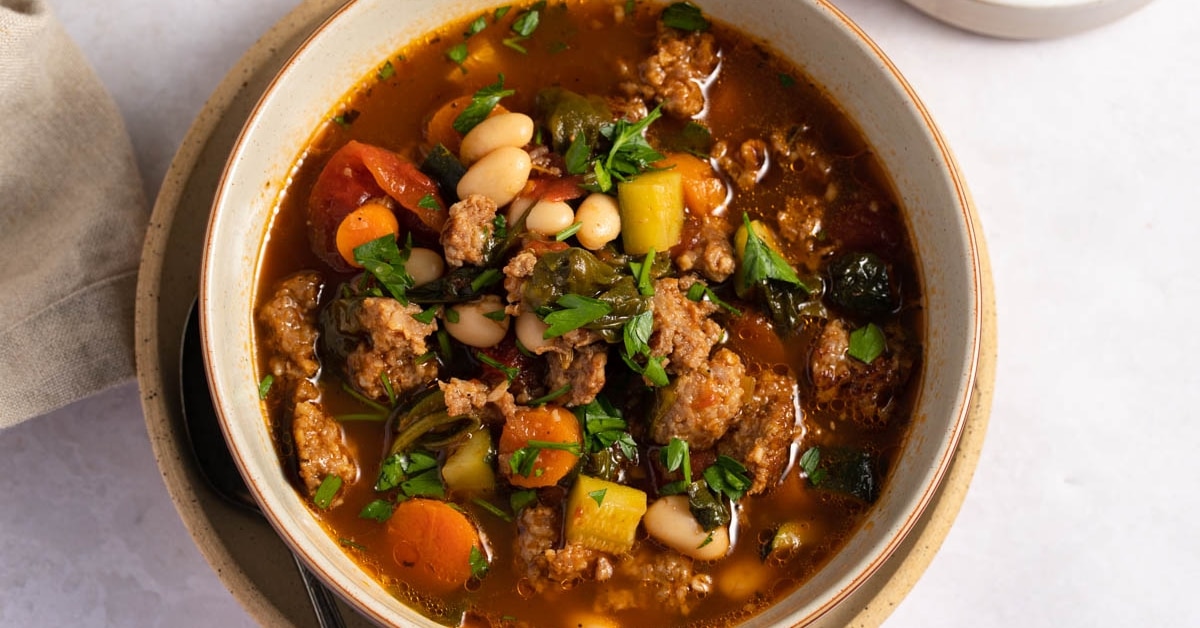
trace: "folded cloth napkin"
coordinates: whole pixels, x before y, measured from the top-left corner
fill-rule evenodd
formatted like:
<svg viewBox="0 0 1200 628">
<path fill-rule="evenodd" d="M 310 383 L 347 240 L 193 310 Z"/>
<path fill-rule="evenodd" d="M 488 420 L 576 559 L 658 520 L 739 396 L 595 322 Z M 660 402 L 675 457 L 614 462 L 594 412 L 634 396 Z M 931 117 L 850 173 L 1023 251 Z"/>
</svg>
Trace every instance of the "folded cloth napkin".
<svg viewBox="0 0 1200 628">
<path fill-rule="evenodd" d="M 84 57 L 42 0 L 0 0 L 0 429 L 34 417 L 129 379 L 134 374 L 133 319 L 137 264 L 147 216 L 146 202 L 122 117 Z"/>
</svg>

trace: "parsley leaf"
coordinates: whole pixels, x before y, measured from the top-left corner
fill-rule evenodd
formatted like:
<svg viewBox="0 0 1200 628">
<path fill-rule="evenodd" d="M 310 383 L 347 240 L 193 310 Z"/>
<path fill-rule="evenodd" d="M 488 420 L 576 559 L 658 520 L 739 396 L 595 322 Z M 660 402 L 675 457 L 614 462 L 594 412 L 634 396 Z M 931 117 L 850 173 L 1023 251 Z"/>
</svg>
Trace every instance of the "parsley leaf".
<svg viewBox="0 0 1200 628">
<path fill-rule="evenodd" d="M 273 375 L 269 374 L 260 381 L 258 388 L 258 396 L 260 400 L 265 400 L 273 383 L 274 379 Z"/>
<path fill-rule="evenodd" d="M 468 56 L 468 48 L 465 42 L 460 42 L 447 51 L 446 56 L 457 65 L 462 66 L 465 62 Z"/>
<path fill-rule="evenodd" d="M 455 130 L 464 135 L 487 117 L 502 98 L 515 94 L 515 90 L 504 90 L 504 76 L 501 72 L 496 83 L 483 87 L 474 94 L 471 101 L 455 119 L 452 126 Z"/>
<path fill-rule="evenodd" d="M 418 207 L 431 210 L 437 211 L 441 209 L 436 198 L 433 194 L 429 193 L 423 196 L 417 203 Z"/>
<path fill-rule="evenodd" d="M 651 273 L 656 254 L 655 250 L 652 246 L 647 253 L 637 272 L 637 285 L 640 294 L 644 296 L 654 296 L 655 292 L 653 286 Z"/>
<path fill-rule="evenodd" d="M 672 437 L 667 447 L 660 450 L 661 459 L 668 472 L 672 472 L 682 470 L 684 485 L 690 485 L 692 481 L 689 446 L 687 442 L 676 437 Z"/>
<path fill-rule="evenodd" d="M 442 483 L 439 470 L 434 468 L 422 472 L 401 483 L 400 487 L 404 494 L 409 497 L 431 496 L 441 498 L 445 496 L 445 489 Z"/>
<path fill-rule="evenodd" d="M 518 368 L 509 366 L 502 363 L 481 351 L 476 351 L 476 358 L 484 364 L 501 371 L 506 377 L 507 381 L 511 383 L 521 372 Z"/>
<path fill-rule="evenodd" d="M 522 490 L 511 493 L 509 498 L 510 506 L 514 514 L 519 513 L 524 508 L 536 502 L 538 498 L 536 490 Z"/>
<path fill-rule="evenodd" d="M 487 25 L 486 18 L 483 16 L 479 16 L 469 24 L 468 29 L 464 34 L 464 38 L 467 38 L 480 32 L 485 29 Z"/>
<path fill-rule="evenodd" d="M 706 468 L 703 474 L 706 481 L 711 489 L 719 494 L 724 494 L 734 501 L 738 501 L 753 484 L 747 474 L 747 469 L 737 460 L 725 455 L 719 455 L 715 463 Z"/>
<path fill-rule="evenodd" d="M 882 330 L 872 322 L 865 327 L 857 329 L 850 333 L 848 355 L 865 363 L 870 364 L 883 353 L 886 347 L 886 339 Z"/>
<path fill-rule="evenodd" d="M 700 9 L 689 2 L 678 2 L 668 6 L 662 13 L 662 20 L 665 25 L 685 31 L 704 31 L 711 27 L 708 20 L 704 18 Z"/>
<path fill-rule="evenodd" d="M 645 131 L 651 124 L 662 116 L 660 104 L 644 118 L 634 123 L 623 120 L 601 124 L 599 131 L 602 136 L 611 142 L 611 146 L 606 156 L 594 163 L 594 170 L 599 191 L 608 192 L 612 187 L 614 181 L 625 181 L 634 176 L 650 169 L 652 164 L 666 158 L 649 144 L 645 137 Z"/>
<path fill-rule="evenodd" d="M 740 295 L 762 282 L 772 280 L 783 282 L 807 290 L 808 288 L 782 256 L 763 241 L 751 223 L 748 214 L 743 213 L 743 221 L 746 231 L 746 239 L 742 262 L 743 268 L 736 286 Z"/>
<path fill-rule="evenodd" d="M 395 75 L 395 68 L 389 59 L 377 72 L 377 76 L 379 80 L 387 80 Z"/>
<path fill-rule="evenodd" d="M 559 309 L 544 316 L 543 319 L 549 326 L 542 336 L 546 339 L 554 338 L 584 326 L 610 313 L 612 308 L 609 304 L 598 299 L 571 293 L 562 296 L 555 302 Z"/>
<path fill-rule="evenodd" d="M 653 328 L 653 312 L 648 310 L 637 315 L 627 321 L 623 328 L 623 340 L 626 353 L 631 357 L 642 355 L 649 355 L 650 349 L 648 344 Z"/>
<path fill-rule="evenodd" d="M 588 495 L 590 497 L 596 502 L 598 506 L 602 506 L 607 490 L 606 488 L 589 492 Z"/>
<path fill-rule="evenodd" d="M 490 568 L 486 557 L 477 546 L 472 545 L 469 556 L 469 560 L 472 576 L 477 579 L 482 579 L 488 572 Z"/>
<path fill-rule="evenodd" d="M 494 12 L 494 21 L 498 21 L 506 15 L 511 9 L 511 5 L 508 5 L 496 8 Z"/>
<path fill-rule="evenodd" d="M 582 455 L 582 450 L 577 443 L 543 441 L 537 440 L 529 440 L 526 446 L 513 452 L 509 461 L 509 466 L 513 473 L 526 477 L 533 475 L 540 475 L 540 473 L 535 473 L 534 466 L 538 457 L 543 450 L 554 450 L 565 451 L 577 456 Z"/>
<path fill-rule="evenodd" d="M 707 299 L 736 316 L 741 316 L 741 311 L 720 299 L 707 285 L 697 281 L 687 290 L 686 297 L 690 300 L 697 302 Z"/>
<path fill-rule="evenodd" d="M 363 244 L 354 249 L 355 260 L 372 275 L 400 302 L 407 303 L 406 291 L 414 285 L 414 280 L 405 269 L 405 265 L 408 260 L 410 248 L 406 247 L 403 251 L 398 247 L 394 236 L 390 234 Z"/>
<path fill-rule="evenodd" d="M 813 486 L 820 486 L 825 477 L 825 471 L 819 467 L 820 459 L 820 449 L 817 447 L 812 447 L 803 453 L 800 458 L 798 463 L 801 469 L 806 475 Z"/>
<path fill-rule="evenodd" d="M 322 510 L 329 510 L 333 500 L 343 483 L 342 477 L 334 475 L 326 475 L 313 496 L 313 501 L 316 506 Z"/>
<path fill-rule="evenodd" d="M 602 396 L 598 396 L 587 404 L 576 408 L 575 413 L 584 428 L 586 448 L 591 454 L 606 450 L 616 444 L 628 460 L 636 460 L 637 452 L 636 443 L 628 432 L 628 424 L 623 418 L 621 412 L 614 407 L 608 399 Z"/>
<path fill-rule="evenodd" d="M 438 312 L 438 308 L 434 307 L 431 307 L 411 317 L 422 324 L 431 324 Z"/>
<path fill-rule="evenodd" d="M 568 173 L 574 175 L 578 175 L 586 173 L 588 166 L 588 162 L 591 156 L 591 148 L 588 144 L 586 136 L 583 132 L 576 133 L 564 155 L 565 160 Z"/>
<path fill-rule="evenodd" d="M 392 515 L 394 508 L 393 504 L 388 501 L 380 499 L 376 499 L 365 506 L 359 513 L 359 517 L 363 519 L 369 519 L 381 522 L 387 521 Z"/>
<path fill-rule="evenodd" d="M 512 31 L 521 37 L 526 38 L 532 35 L 539 25 L 540 21 L 540 12 L 536 9 L 532 9 L 521 14 L 514 22 L 511 28 Z"/>
</svg>

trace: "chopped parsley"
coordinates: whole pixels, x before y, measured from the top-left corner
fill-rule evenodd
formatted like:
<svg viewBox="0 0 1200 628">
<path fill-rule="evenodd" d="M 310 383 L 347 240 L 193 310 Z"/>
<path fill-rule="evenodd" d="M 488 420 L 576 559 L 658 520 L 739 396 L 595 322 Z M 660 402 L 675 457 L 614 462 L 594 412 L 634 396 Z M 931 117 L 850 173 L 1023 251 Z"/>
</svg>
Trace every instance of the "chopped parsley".
<svg viewBox="0 0 1200 628">
<path fill-rule="evenodd" d="M 662 116 L 661 105 L 656 107 L 646 117 L 634 123 L 622 119 L 612 123 L 605 123 L 600 126 L 600 134 L 612 143 L 608 153 L 594 162 L 593 171 L 596 180 L 595 187 L 602 192 L 609 192 L 617 181 L 625 181 L 652 168 L 653 163 L 666 158 L 651 146 L 645 138 L 645 131 L 651 124 Z"/>
<path fill-rule="evenodd" d="M 654 385 L 661 387 L 669 385 L 669 380 L 663 366 L 663 357 L 651 355 L 651 349 L 648 343 L 652 333 L 653 321 L 653 312 L 645 311 L 629 319 L 622 328 L 623 341 L 624 345 L 620 355 L 628 367 L 635 372 L 642 375 Z M 636 359 L 643 356 L 646 360 L 645 365 L 639 364 Z"/>
<path fill-rule="evenodd" d="M 698 281 L 687 290 L 686 297 L 690 300 L 697 302 L 707 299 L 736 316 L 741 316 L 741 311 L 722 300 L 706 285 Z"/>
<path fill-rule="evenodd" d="M 363 519 L 369 519 L 381 522 L 387 521 L 391 516 L 394 510 L 394 506 L 391 502 L 380 499 L 376 499 L 365 506 L 359 513 L 359 517 Z"/>
<path fill-rule="evenodd" d="M 809 291 L 809 287 L 799 278 L 787 261 L 761 238 L 751 224 L 748 214 L 743 213 L 743 221 L 746 231 L 746 241 L 742 259 L 743 270 L 739 278 L 737 287 L 740 295 L 752 287 L 768 280 L 783 282 Z"/>
<path fill-rule="evenodd" d="M 439 471 L 436 467 L 420 473 L 401 483 L 400 487 L 406 497 L 419 497 L 424 496 L 441 498 L 445 497 L 445 490 Z"/>
<path fill-rule="evenodd" d="M 799 460 L 799 465 L 813 486 L 820 486 L 824 479 L 826 474 L 819 466 L 821 456 L 819 447 L 812 447 L 803 453 Z"/>
<path fill-rule="evenodd" d="M 468 25 L 468 29 L 464 34 L 464 38 L 468 38 L 484 30 L 487 26 L 487 22 L 485 16 L 479 16 Z"/>
<path fill-rule="evenodd" d="M 358 543 L 348 538 L 339 538 L 339 544 L 343 546 L 348 548 L 353 549 L 360 551 L 365 551 L 368 549 L 363 545 Z"/>
<path fill-rule="evenodd" d="M 460 42 L 447 51 L 446 56 L 453 62 L 461 67 L 465 62 L 468 57 L 468 48 L 466 42 Z"/>
<path fill-rule="evenodd" d="M 509 366 L 502 363 L 481 351 L 476 351 L 476 358 L 481 362 L 502 372 L 505 376 L 508 382 L 512 382 L 521 372 L 518 368 Z"/>
<path fill-rule="evenodd" d="M 865 363 L 870 364 L 883 353 L 886 348 L 886 339 L 882 329 L 870 322 L 867 326 L 855 330 L 850 333 L 848 355 Z"/>
<path fill-rule="evenodd" d="M 703 16 L 700 8 L 688 2 L 677 2 L 666 7 L 662 14 L 662 20 L 665 25 L 678 29 L 688 31 L 704 31 L 709 29 L 711 25 Z"/>
<path fill-rule="evenodd" d="M 598 395 L 594 400 L 585 405 L 575 408 L 575 414 L 583 426 L 587 450 L 591 453 L 597 453 L 617 445 L 628 460 L 635 461 L 637 456 L 637 445 L 632 436 L 628 431 L 628 425 L 619 410 L 614 407 L 608 399 Z"/>
<path fill-rule="evenodd" d="M 602 506 L 607 490 L 606 488 L 589 492 L 588 495 L 590 497 L 596 502 L 598 506 Z"/>
<path fill-rule="evenodd" d="M 569 383 L 541 397 L 532 400 L 528 402 L 529 406 L 534 407 L 541 406 L 562 396 L 569 392 L 573 386 Z"/>
<path fill-rule="evenodd" d="M 469 559 L 472 576 L 477 579 L 481 579 L 488 573 L 489 567 L 487 558 L 477 546 L 472 545 L 470 552 Z"/>
<path fill-rule="evenodd" d="M 522 490 L 513 492 L 509 497 L 510 506 L 514 514 L 518 513 L 524 508 L 536 502 L 538 498 L 536 490 Z"/>
<path fill-rule="evenodd" d="M 267 374 L 260 382 L 258 386 L 258 396 L 260 400 L 265 400 L 267 397 L 272 386 L 274 379 L 273 375 Z"/>
<path fill-rule="evenodd" d="M 418 202 L 417 204 L 419 208 L 437 211 L 441 209 L 441 208 L 436 198 L 433 194 L 429 193 L 423 196 Z"/>
<path fill-rule="evenodd" d="M 476 497 L 472 499 L 472 502 L 490 513 L 506 522 L 512 522 L 513 520 L 509 514 L 494 504 L 484 499 Z"/>
<path fill-rule="evenodd" d="M 394 236 L 390 234 L 363 244 L 354 249 L 355 260 L 387 289 L 390 294 L 402 303 L 407 303 L 406 291 L 414 285 L 414 280 L 405 268 L 411 250 L 407 246 L 402 250 L 398 247 Z"/>
<path fill-rule="evenodd" d="M 796 80 L 791 75 L 784 73 L 779 73 L 778 77 L 781 85 L 786 88 L 794 86 L 796 84 Z"/>
<path fill-rule="evenodd" d="M 483 313 L 483 317 L 493 321 L 500 322 L 504 321 L 507 317 L 506 312 L 502 309 Z"/>
<path fill-rule="evenodd" d="M 459 323 L 460 318 L 460 314 L 456 308 L 451 307 L 445 309 L 443 315 L 445 319 L 448 323 L 455 324 Z"/>
<path fill-rule="evenodd" d="M 343 127 L 347 128 L 359 117 L 360 113 L 358 110 L 350 109 L 335 117 L 334 116 L 333 121 Z"/>
<path fill-rule="evenodd" d="M 586 325 L 597 320 L 611 312 L 611 305 L 598 299 L 571 293 L 562 296 L 556 302 L 557 309 L 544 316 L 542 320 L 549 325 L 543 335 L 546 340 L 557 337 Z"/>
<path fill-rule="evenodd" d="M 559 242 L 563 242 L 576 234 L 582 226 L 581 222 L 576 221 L 566 228 L 556 234 L 554 239 Z"/>
<path fill-rule="evenodd" d="M 656 254 L 655 250 L 652 246 L 647 253 L 642 263 L 630 262 L 630 267 L 637 279 L 637 285 L 639 292 L 642 296 L 654 296 L 655 293 L 652 281 L 652 269 Z"/>
<path fill-rule="evenodd" d="M 541 474 L 536 472 L 534 468 L 537 458 L 543 450 L 552 450 L 565 451 L 576 456 L 582 455 L 582 451 L 578 443 L 556 442 L 533 440 L 529 440 L 526 446 L 513 452 L 509 460 L 509 464 L 511 471 L 524 477 L 528 477 Z"/>
<path fill-rule="evenodd" d="M 499 7 L 494 11 L 494 21 L 498 21 L 506 15 L 512 8 L 509 4 L 505 6 Z"/>
<path fill-rule="evenodd" d="M 564 155 L 565 163 L 569 174 L 576 175 L 586 174 L 588 167 L 588 162 L 591 157 L 591 148 L 587 142 L 586 135 L 581 132 L 577 132 L 573 138 Z"/>
<path fill-rule="evenodd" d="M 496 83 L 483 87 L 474 94 L 471 101 L 456 118 L 453 123 L 453 128 L 464 135 L 485 119 L 503 98 L 515 94 L 515 90 L 504 90 L 504 76 L 501 72 Z"/>
<path fill-rule="evenodd" d="M 438 308 L 435 307 L 431 307 L 417 314 L 412 315 L 413 319 L 423 324 L 431 324 L 438 314 Z"/>
<path fill-rule="evenodd" d="M 328 510 L 331 505 L 333 500 L 343 483 L 342 477 L 334 475 L 326 475 L 313 496 L 313 501 L 316 506 L 322 510 Z"/>
<path fill-rule="evenodd" d="M 389 59 L 377 72 L 377 76 L 379 80 L 387 80 L 395 75 L 395 69 L 391 61 Z"/>
<path fill-rule="evenodd" d="M 740 499 L 750 487 L 752 483 L 747 473 L 747 469 L 738 461 L 731 457 L 724 455 L 719 455 L 715 463 L 706 468 L 703 475 L 710 488 L 716 493 L 728 496 L 731 500 L 736 501 Z"/>
<path fill-rule="evenodd" d="M 384 492 L 400 486 L 406 478 L 437 469 L 437 460 L 432 454 L 422 451 L 411 451 L 413 452 L 391 454 L 383 461 L 374 489 L 378 492 Z"/>
</svg>

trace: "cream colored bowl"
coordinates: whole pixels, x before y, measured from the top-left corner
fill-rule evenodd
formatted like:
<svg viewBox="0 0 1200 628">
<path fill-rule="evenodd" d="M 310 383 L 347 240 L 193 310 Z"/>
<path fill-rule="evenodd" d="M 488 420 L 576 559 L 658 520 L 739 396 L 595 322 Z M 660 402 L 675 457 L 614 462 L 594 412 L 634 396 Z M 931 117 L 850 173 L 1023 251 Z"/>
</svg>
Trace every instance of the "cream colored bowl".
<svg viewBox="0 0 1200 628">
<path fill-rule="evenodd" d="M 917 521 L 947 469 L 963 427 L 976 374 L 982 323 L 981 261 L 964 186 L 947 147 L 928 114 L 891 63 L 852 23 L 824 0 L 699 1 L 706 13 L 767 41 L 816 79 L 859 125 L 887 169 L 907 211 L 925 286 L 927 327 L 924 372 L 913 428 L 883 493 L 863 527 L 817 576 L 746 625 L 820 625 L 822 615 L 843 599 L 884 563 Z M 268 222 L 297 157 L 335 102 L 378 66 L 378 62 L 408 42 L 448 21 L 490 9 L 495 2 L 454 0 L 413 3 L 388 0 L 356 0 L 334 15 L 294 56 L 266 92 L 246 124 L 227 164 L 207 232 L 201 280 L 201 316 L 210 383 L 225 433 L 242 472 L 274 528 L 317 574 L 368 617 L 384 624 L 437 625 L 403 605 L 357 567 L 315 521 L 304 501 L 283 476 L 259 402 L 252 346 L 254 284 Z"/>
</svg>

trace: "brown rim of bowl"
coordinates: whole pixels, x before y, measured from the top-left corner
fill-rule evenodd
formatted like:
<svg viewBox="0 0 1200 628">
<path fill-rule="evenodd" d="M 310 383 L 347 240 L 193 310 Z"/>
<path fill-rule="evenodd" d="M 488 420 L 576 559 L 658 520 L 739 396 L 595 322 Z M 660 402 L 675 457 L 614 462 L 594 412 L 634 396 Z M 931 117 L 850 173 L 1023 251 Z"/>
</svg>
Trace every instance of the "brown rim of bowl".
<svg viewBox="0 0 1200 628">
<path fill-rule="evenodd" d="M 941 156 L 942 162 L 950 176 L 969 243 L 974 314 L 971 322 L 970 357 L 965 384 L 948 440 L 932 478 L 882 551 L 876 553 L 865 568 L 857 572 L 853 579 L 825 602 L 792 625 L 797 628 L 816 621 L 843 601 L 881 568 L 912 530 L 929 505 L 945 477 L 961 437 L 970 406 L 970 399 L 976 383 L 982 328 L 982 292 L 978 243 L 962 176 L 943 136 L 916 92 L 878 45 L 856 24 L 828 0 L 811 0 L 826 11 L 864 45 L 904 92 L 923 121 Z M 313 560 L 272 509 L 262 508 L 263 514 L 272 527 L 291 550 L 303 559 L 307 566 L 354 608 L 376 623 L 390 624 L 391 620 L 357 598 L 341 581 Z M 318 25 L 299 45 L 269 83 L 247 117 L 247 122 L 239 132 L 230 154 L 234 156 L 245 143 L 249 121 L 257 118 L 266 100 L 284 75 L 331 23 L 337 20 L 355 4 L 357 0 L 349 0 Z M 202 344 L 206 371 L 222 430 L 237 466 L 257 500 L 262 503 L 263 490 L 248 471 L 243 455 L 230 437 L 224 408 L 228 405 L 221 399 L 219 388 L 213 385 L 212 360 L 208 322 L 201 315 Z M 208 262 L 214 220 L 210 220 L 206 231 L 200 271 L 200 313 L 206 311 Z M 224 197 L 231 161 L 223 169 L 213 201 L 214 214 Z"/>
</svg>

